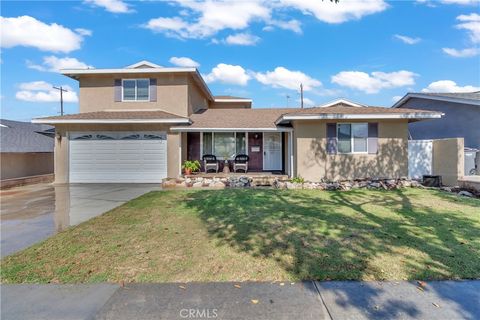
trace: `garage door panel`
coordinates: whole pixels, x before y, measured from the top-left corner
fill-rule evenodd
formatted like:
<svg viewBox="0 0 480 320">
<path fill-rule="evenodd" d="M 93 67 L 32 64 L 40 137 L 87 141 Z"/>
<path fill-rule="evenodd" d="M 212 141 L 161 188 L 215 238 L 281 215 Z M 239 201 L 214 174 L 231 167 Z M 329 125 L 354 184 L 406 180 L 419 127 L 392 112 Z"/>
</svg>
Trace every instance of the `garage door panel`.
<svg viewBox="0 0 480 320">
<path fill-rule="evenodd" d="M 161 139 L 145 140 L 141 140 L 152 137 L 166 137 L 165 132 L 150 132 L 146 133 L 138 132 L 121 132 L 104 134 L 100 132 L 92 132 L 90 133 L 71 133 L 69 136 L 74 138 L 70 141 L 70 181 L 74 183 L 101 182 L 107 183 L 124 182 L 159 182 L 167 176 L 167 147 L 166 140 Z M 114 137 L 116 140 L 98 140 L 98 137 L 104 138 L 105 136 Z M 126 136 L 135 137 L 136 140 L 121 140 Z M 75 140 L 75 137 L 81 137 L 81 140 Z"/>
</svg>

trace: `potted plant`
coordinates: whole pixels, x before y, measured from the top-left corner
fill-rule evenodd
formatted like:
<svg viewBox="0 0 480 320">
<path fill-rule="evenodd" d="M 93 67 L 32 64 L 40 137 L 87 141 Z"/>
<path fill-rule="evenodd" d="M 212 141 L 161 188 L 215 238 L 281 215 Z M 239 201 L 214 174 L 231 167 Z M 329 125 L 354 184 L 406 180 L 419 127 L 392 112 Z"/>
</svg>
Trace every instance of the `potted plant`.
<svg viewBox="0 0 480 320">
<path fill-rule="evenodd" d="M 184 170 L 185 175 L 191 175 L 193 171 L 194 172 L 199 171 L 200 167 L 200 162 L 197 160 L 189 161 L 191 160 L 187 160 L 183 163 L 182 167 Z"/>
</svg>

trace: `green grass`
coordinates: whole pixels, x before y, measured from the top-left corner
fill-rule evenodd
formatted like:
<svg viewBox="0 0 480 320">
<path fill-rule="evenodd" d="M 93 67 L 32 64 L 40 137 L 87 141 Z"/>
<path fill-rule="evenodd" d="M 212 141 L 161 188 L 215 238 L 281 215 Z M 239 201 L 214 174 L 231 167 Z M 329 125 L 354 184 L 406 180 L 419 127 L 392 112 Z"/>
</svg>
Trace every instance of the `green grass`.
<svg viewBox="0 0 480 320">
<path fill-rule="evenodd" d="M 449 194 L 430 190 L 408 189 L 393 191 L 358 190 L 345 192 L 331 192 L 311 190 L 294 191 L 261 189 L 239 190 L 162 191 L 149 193 L 103 215 L 60 233 L 40 243 L 1 261 L 1 278 L 3 283 L 27 283 L 130 282 L 162 282 L 213 281 L 335 279 L 340 280 L 462 279 L 480 278 L 480 200 L 462 198 Z"/>
</svg>

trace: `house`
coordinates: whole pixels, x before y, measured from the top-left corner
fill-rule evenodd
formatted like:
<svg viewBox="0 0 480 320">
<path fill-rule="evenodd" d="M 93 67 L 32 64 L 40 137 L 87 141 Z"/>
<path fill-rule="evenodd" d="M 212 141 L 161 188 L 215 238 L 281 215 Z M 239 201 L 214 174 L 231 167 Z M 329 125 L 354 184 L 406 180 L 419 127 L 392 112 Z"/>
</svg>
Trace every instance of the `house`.
<svg viewBox="0 0 480 320">
<path fill-rule="evenodd" d="M 410 108 L 437 111 L 446 114 L 441 120 L 435 121 L 415 122 L 409 124 L 409 132 L 413 140 L 436 139 L 459 137 L 463 137 L 464 141 L 465 147 L 469 148 L 480 149 L 480 131 L 479 127 L 480 119 L 480 92 L 473 92 L 471 93 L 408 93 L 396 103 L 393 106 L 393 108 Z"/>
<path fill-rule="evenodd" d="M 323 179 L 333 180 L 370 177 L 402 177 L 408 174 L 407 154 L 408 122 L 440 118 L 440 112 L 395 108 L 369 107 L 342 99 L 319 107 L 306 109 L 290 108 L 265 109 L 252 107 L 252 100 L 243 98 L 213 95 L 198 70 L 194 68 L 161 67 L 146 61 L 119 69 L 93 69 L 63 70 L 63 74 L 79 81 L 79 114 L 34 119 L 33 122 L 52 125 L 56 127 L 55 150 L 55 175 L 57 183 L 88 182 L 158 182 L 167 177 L 177 177 L 182 174 L 181 163 L 188 159 L 201 159 L 203 154 L 215 154 L 219 160 L 231 160 L 237 154 L 249 154 L 249 171 L 284 173 L 290 176 L 300 176 L 312 181 Z"/>
<path fill-rule="evenodd" d="M 54 141 L 53 137 L 49 132 L 53 127 L 45 125 L 1 119 L 0 122 L 0 134 L 1 142 L 0 146 L 1 168 L 1 180 L 9 179 L 22 178 L 48 174 L 52 174 L 54 170 Z"/>
</svg>

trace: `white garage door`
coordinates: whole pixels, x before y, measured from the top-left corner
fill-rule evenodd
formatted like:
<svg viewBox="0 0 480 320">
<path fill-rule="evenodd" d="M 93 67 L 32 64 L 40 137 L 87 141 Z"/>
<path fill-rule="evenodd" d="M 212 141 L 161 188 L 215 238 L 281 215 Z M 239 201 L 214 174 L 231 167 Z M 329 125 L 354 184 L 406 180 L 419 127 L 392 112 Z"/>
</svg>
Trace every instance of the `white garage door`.
<svg viewBox="0 0 480 320">
<path fill-rule="evenodd" d="M 160 181 L 167 176 L 167 144 L 165 132 L 70 132 L 70 183 L 155 183 Z"/>
</svg>

